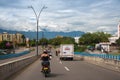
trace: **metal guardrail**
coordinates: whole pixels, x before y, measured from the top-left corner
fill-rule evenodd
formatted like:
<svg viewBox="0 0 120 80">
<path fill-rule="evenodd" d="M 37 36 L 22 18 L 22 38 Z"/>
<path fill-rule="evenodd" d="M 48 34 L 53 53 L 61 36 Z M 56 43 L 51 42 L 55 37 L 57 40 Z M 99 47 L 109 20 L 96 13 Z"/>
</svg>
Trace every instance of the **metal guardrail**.
<svg viewBox="0 0 120 80">
<path fill-rule="evenodd" d="M 30 53 L 29 49 L 28 51 L 27 49 L 26 51 L 20 52 L 16 54 L 12 54 L 0 55 L 0 59 L 5 59 L 10 58 L 17 57 Z"/>
<path fill-rule="evenodd" d="M 97 57 L 107 59 L 120 60 L 120 55 L 116 55 L 108 54 L 93 54 L 95 53 L 91 54 L 86 52 L 73 52 L 78 55 L 85 56 Z"/>
<path fill-rule="evenodd" d="M 101 66 L 105 68 L 119 72 L 120 72 L 120 55 L 116 55 L 106 54 L 92 54 L 85 52 L 75 52 L 76 56 L 75 54 L 76 59 L 80 60 L 84 60 L 90 63 Z"/>
</svg>

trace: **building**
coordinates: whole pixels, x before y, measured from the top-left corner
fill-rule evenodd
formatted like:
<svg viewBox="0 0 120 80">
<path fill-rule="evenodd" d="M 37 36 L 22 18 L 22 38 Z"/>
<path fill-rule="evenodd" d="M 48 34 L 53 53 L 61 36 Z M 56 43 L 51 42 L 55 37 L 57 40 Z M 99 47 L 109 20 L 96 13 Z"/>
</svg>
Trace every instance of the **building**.
<svg viewBox="0 0 120 80">
<path fill-rule="evenodd" d="M 120 36 L 120 23 L 119 21 L 118 28 L 118 39 Z"/>
<path fill-rule="evenodd" d="M 7 32 L 3 32 L 2 35 L 2 41 L 10 41 L 9 38 L 10 38 L 8 33 Z"/>
<path fill-rule="evenodd" d="M 112 45 L 112 43 L 116 43 L 116 40 L 119 39 L 117 36 L 113 36 L 109 38 L 109 41 Z"/>
<path fill-rule="evenodd" d="M 57 38 L 63 38 L 63 36 L 59 35 L 57 36 L 55 37 Z"/>
<path fill-rule="evenodd" d="M 26 38 L 26 46 L 29 47 L 30 47 L 29 42 L 29 38 Z"/>
<path fill-rule="evenodd" d="M 117 28 L 118 32 L 117 30 L 117 35 L 115 36 L 113 36 L 109 38 L 109 41 L 112 45 L 112 43 L 116 43 L 116 40 L 120 38 L 120 23 L 119 23 Z"/>
<path fill-rule="evenodd" d="M 19 33 L 14 34 L 10 34 L 6 32 L 4 32 L 0 34 L 0 42 L 4 41 L 8 41 L 19 44 L 24 42 L 24 39 L 22 38 L 23 34 Z"/>
<path fill-rule="evenodd" d="M 74 37 L 76 43 L 79 43 L 79 38 L 81 37 Z"/>
<path fill-rule="evenodd" d="M 119 22 L 117 29 L 117 35 L 115 36 L 113 36 L 109 38 L 109 42 L 102 42 L 98 44 L 96 44 L 96 48 L 98 47 L 102 47 L 101 48 L 102 53 L 104 51 L 110 52 L 111 50 L 110 51 L 111 47 L 110 49 L 111 46 L 109 45 L 116 43 L 116 40 L 120 38 L 120 24 Z"/>
<path fill-rule="evenodd" d="M 14 34 L 16 35 L 16 42 L 19 43 L 23 43 L 23 37 L 22 39 L 23 34 L 19 33 Z"/>
<path fill-rule="evenodd" d="M 0 32 L 0 42 L 2 42 L 2 34 Z"/>
</svg>

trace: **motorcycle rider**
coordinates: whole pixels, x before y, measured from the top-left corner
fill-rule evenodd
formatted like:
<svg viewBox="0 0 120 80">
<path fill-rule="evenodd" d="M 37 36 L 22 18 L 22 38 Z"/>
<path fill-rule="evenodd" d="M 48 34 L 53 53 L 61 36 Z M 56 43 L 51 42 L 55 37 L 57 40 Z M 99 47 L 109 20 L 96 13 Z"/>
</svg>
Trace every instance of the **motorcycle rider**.
<svg viewBox="0 0 120 80">
<path fill-rule="evenodd" d="M 48 65 L 49 70 L 50 72 L 50 61 L 49 63 L 50 57 L 47 51 L 48 50 L 44 50 L 42 54 L 41 53 L 40 58 L 42 61 L 41 66 L 42 64 L 42 69 L 41 73 L 43 71 L 43 67 L 44 65 Z"/>
</svg>

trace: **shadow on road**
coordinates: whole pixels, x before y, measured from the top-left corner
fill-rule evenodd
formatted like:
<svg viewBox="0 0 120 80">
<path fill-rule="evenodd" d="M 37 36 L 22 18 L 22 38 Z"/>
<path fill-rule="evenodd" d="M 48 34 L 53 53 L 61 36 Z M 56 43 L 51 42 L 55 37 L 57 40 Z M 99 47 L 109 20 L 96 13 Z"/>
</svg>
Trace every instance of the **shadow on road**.
<svg viewBox="0 0 120 80">
<path fill-rule="evenodd" d="M 47 76 L 50 78 L 61 76 L 65 75 L 64 74 L 52 73 L 51 73 Z"/>
<path fill-rule="evenodd" d="M 84 59 L 74 59 L 72 60 L 60 60 L 63 61 L 84 61 Z"/>
</svg>

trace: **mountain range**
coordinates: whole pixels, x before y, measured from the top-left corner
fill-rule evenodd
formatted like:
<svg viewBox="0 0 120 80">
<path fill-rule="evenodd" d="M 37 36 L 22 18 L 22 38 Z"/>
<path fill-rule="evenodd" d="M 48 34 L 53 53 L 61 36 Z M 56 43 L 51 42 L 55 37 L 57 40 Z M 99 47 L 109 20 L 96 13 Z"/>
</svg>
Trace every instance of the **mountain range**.
<svg viewBox="0 0 120 80">
<path fill-rule="evenodd" d="M 85 34 L 85 32 L 79 31 L 63 32 L 57 32 L 43 31 L 45 32 L 41 31 L 39 32 L 38 33 L 38 37 L 39 39 L 43 37 L 48 39 L 53 38 L 57 37 L 55 36 L 60 36 L 73 37 L 79 37 L 84 34 Z M 27 37 L 31 39 L 36 39 L 36 37 L 37 33 L 32 31 L 16 31 L 8 30 L 0 29 L 0 33 L 6 32 L 10 34 L 14 34 L 18 32 L 25 35 L 25 37 Z"/>
</svg>

